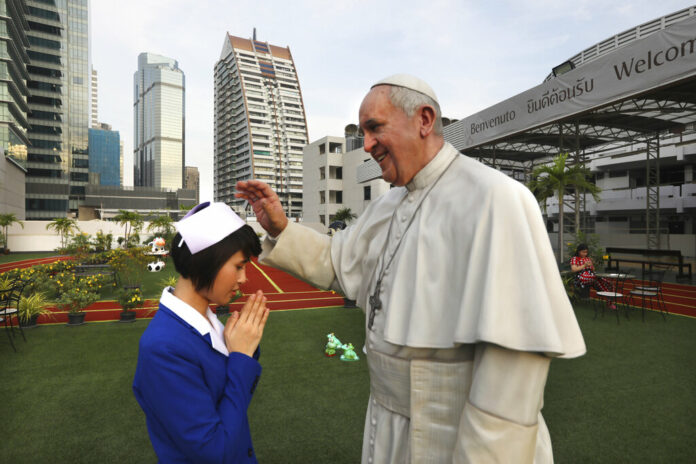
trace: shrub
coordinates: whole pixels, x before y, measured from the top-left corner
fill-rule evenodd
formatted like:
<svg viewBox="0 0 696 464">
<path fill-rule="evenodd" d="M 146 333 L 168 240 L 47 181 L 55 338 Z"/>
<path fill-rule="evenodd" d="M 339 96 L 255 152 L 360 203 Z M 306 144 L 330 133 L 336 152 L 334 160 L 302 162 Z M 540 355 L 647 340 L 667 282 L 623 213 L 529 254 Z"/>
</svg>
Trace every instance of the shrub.
<svg viewBox="0 0 696 464">
<path fill-rule="evenodd" d="M 142 306 L 143 302 L 142 294 L 141 294 L 140 288 L 125 288 L 118 292 L 117 300 L 123 309 L 124 313 Z"/>
</svg>

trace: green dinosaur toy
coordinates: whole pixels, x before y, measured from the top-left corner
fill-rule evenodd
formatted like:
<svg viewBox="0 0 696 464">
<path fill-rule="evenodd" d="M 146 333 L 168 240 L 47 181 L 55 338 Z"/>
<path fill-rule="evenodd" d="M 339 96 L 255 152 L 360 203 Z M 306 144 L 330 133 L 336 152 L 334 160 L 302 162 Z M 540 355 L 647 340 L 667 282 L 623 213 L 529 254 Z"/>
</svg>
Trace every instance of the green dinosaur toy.
<svg viewBox="0 0 696 464">
<path fill-rule="evenodd" d="M 341 347 L 342 345 L 340 341 L 334 334 L 335 333 L 331 333 L 326 335 L 328 340 L 325 347 L 325 356 L 329 357 L 333 357 L 336 353 L 336 349 Z"/>
<path fill-rule="evenodd" d="M 359 358 L 355 352 L 352 343 L 347 343 L 349 344 L 343 345 L 341 347 L 344 351 L 340 358 L 341 361 L 357 361 L 360 359 Z"/>
</svg>

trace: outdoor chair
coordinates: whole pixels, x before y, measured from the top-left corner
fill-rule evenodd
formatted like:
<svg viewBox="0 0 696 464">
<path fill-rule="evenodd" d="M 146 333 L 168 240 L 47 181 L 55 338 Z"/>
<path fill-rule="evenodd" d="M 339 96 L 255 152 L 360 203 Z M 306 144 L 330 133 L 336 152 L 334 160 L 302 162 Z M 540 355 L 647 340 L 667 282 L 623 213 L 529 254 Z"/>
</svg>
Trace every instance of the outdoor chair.
<svg viewBox="0 0 696 464">
<path fill-rule="evenodd" d="M 0 291 L 0 318 L 4 324 L 5 331 L 7 334 L 13 349 L 16 353 L 16 347 L 14 343 L 14 329 L 12 321 L 13 316 L 17 322 L 17 325 L 25 341 L 26 341 L 20 323 L 19 325 L 18 310 L 19 296 L 23 287 L 21 281 L 16 280 L 11 283 L 9 287 Z"/>
<path fill-rule="evenodd" d="M 624 288 L 628 275 L 626 272 L 617 271 L 613 291 L 600 291 L 596 292 L 596 295 L 602 308 L 601 314 L 603 318 L 604 312 L 610 305 L 614 306 L 618 325 L 619 322 L 619 307 L 623 305 L 626 317 L 628 320 L 628 314 L 626 300 L 627 295 L 624 292 Z M 595 304 L 595 314 L 594 319 L 596 319 L 598 312 L 597 306 Z"/>
<path fill-rule="evenodd" d="M 642 320 L 645 321 L 645 314 L 646 302 L 650 303 L 650 309 L 654 310 L 652 301 L 656 301 L 656 305 L 659 307 L 664 320 L 666 320 L 666 307 L 662 292 L 662 285 L 666 271 L 664 270 L 654 270 L 656 271 L 646 272 L 642 283 L 634 287 L 629 294 L 629 304 L 633 305 L 633 297 L 640 298 L 641 302 Z"/>
<path fill-rule="evenodd" d="M 16 347 L 15 347 L 13 339 L 6 327 L 5 326 L 5 332 L 8 334 L 8 338 L 13 349 L 16 353 Z M 6 322 L 4 321 L 7 320 L 3 317 L 0 317 L 0 323 Z"/>
</svg>

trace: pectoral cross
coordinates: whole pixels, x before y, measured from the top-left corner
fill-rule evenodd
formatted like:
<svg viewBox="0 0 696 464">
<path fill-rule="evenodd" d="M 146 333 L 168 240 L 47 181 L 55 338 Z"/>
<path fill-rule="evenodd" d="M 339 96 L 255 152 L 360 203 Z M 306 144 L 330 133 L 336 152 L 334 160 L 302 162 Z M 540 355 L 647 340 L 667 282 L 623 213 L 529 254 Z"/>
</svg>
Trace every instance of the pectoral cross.
<svg viewBox="0 0 696 464">
<path fill-rule="evenodd" d="M 374 322 L 376 311 L 382 309 L 382 303 L 379 295 L 381 287 L 381 280 L 378 280 L 377 284 L 373 293 L 369 298 L 370 310 L 369 320 L 368 325 L 368 329 L 372 329 Z"/>
</svg>

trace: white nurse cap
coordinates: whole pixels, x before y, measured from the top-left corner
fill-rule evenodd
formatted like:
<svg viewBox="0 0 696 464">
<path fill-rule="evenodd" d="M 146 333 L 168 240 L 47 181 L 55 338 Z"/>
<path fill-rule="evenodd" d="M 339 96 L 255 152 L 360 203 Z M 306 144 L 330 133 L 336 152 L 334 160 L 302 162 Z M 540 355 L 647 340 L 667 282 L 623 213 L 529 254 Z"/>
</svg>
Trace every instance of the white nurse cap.
<svg viewBox="0 0 696 464">
<path fill-rule="evenodd" d="M 186 243 L 191 253 L 194 254 L 215 244 L 246 224 L 226 203 L 212 202 L 204 202 L 195 207 L 181 220 L 174 224 L 177 231 L 182 237 L 182 242 Z"/>
</svg>

